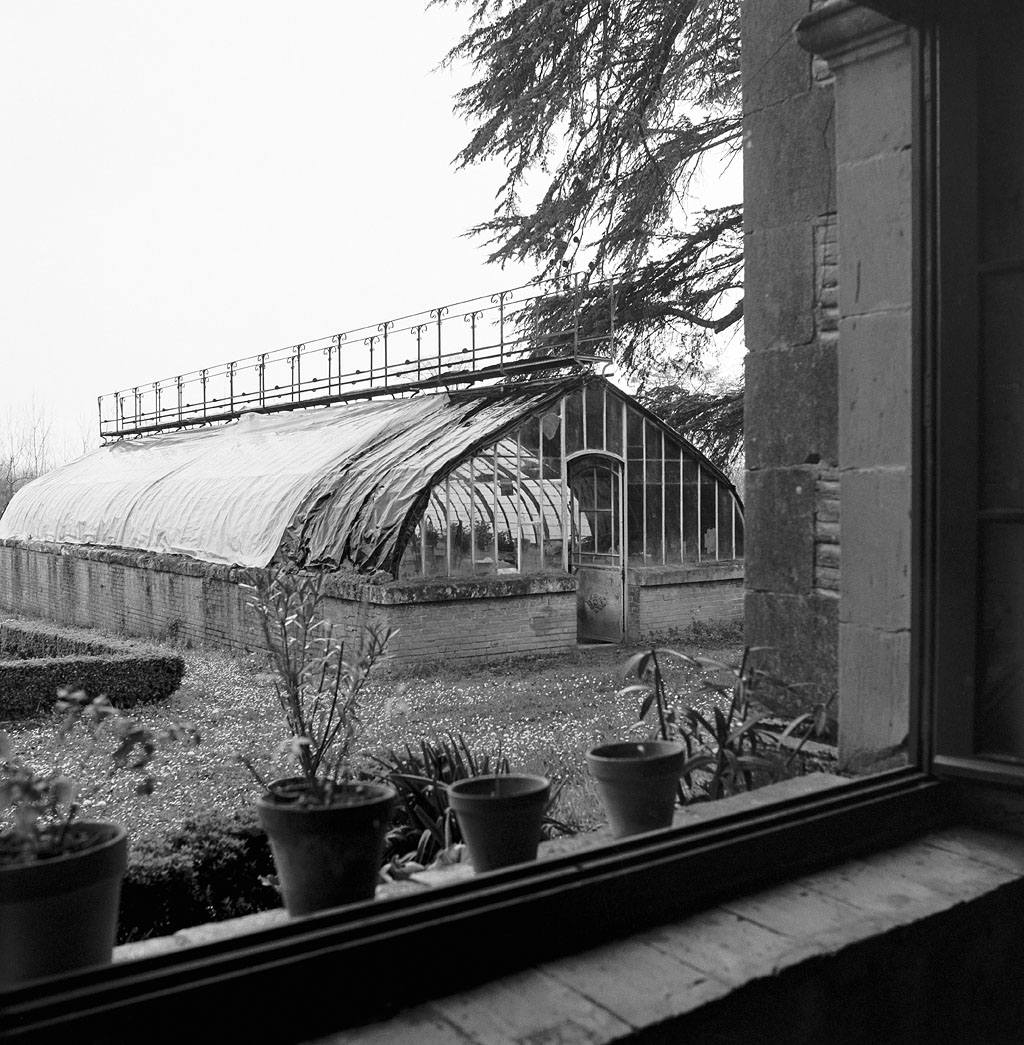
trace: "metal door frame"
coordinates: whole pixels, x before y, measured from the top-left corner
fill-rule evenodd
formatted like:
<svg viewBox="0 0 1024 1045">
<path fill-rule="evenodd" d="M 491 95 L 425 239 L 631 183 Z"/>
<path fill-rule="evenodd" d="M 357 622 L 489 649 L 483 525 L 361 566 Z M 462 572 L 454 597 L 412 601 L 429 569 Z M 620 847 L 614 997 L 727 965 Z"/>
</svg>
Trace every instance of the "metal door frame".
<svg viewBox="0 0 1024 1045">
<path fill-rule="evenodd" d="M 592 563 L 581 564 L 577 561 L 575 551 L 575 517 L 571 505 L 567 504 L 570 516 L 567 537 L 570 572 L 577 573 L 581 567 L 610 572 L 617 572 L 620 592 L 619 636 L 617 640 L 606 641 L 624 641 L 626 634 L 626 557 L 625 478 L 626 464 L 623 457 L 606 451 L 586 449 L 574 453 L 566 457 L 566 489 L 571 492 L 574 466 L 591 459 L 596 464 L 603 464 L 616 471 L 618 491 L 614 508 L 617 517 L 618 549 L 619 561 L 618 566 L 603 566 Z M 577 639 L 581 639 L 578 630 Z"/>
</svg>

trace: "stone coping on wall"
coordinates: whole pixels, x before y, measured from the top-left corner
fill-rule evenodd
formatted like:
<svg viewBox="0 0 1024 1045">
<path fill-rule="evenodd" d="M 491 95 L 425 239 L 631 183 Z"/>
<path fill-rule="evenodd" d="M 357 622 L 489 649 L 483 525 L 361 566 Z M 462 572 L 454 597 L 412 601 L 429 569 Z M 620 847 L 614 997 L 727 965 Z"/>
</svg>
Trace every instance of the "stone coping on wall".
<svg viewBox="0 0 1024 1045">
<path fill-rule="evenodd" d="M 744 576 L 743 560 L 728 560 L 711 563 L 652 566 L 629 566 L 628 571 L 631 582 L 642 587 L 647 587 L 733 580 L 742 580 Z"/>
<path fill-rule="evenodd" d="M 450 577 L 388 581 L 380 584 L 353 580 L 346 576 L 327 575 L 323 592 L 327 595 L 356 601 L 365 600 L 374 605 L 392 605 L 406 603 L 425 603 L 576 592 L 576 577 L 566 573 L 536 573 L 523 575 L 518 574 L 493 577 L 467 578 Z"/>
<path fill-rule="evenodd" d="M 17 538 L 0 538 L 0 547 L 21 548 L 30 551 L 57 556 L 64 556 L 115 565 L 173 573 L 185 576 L 206 577 L 235 582 L 250 580 L 256 571 L 245 567 L 204 562 L 185 555 L 99 546 L 48 542 L 39 540 L 25 540 Z"/>
<path fill-rule="evenodd" d="M 568 573 L 552 572 L 463 578 L 451 577 L 404 580 L 363 579 L 349 573 L 326 573 L 324 579 L 324 596 L 377 605 L 423 603 L 575 592 L 577 579 Z M 251 583 L 259 569 L 206 562 L 185 555 L 86 545 L 49 543 L 42 541 L 1 538 L 0 546 L 18 548 L 39 553 L 71 557 L 114 565 L 216 580 L 232 583 Z"/>
</svg>

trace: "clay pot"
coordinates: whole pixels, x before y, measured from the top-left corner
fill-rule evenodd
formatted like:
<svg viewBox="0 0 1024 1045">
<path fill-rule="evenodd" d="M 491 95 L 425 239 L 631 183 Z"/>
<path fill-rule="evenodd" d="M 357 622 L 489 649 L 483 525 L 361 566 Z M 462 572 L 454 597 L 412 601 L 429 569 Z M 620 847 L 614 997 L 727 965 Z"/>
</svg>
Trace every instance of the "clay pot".
<svg viewBox="0 0 1024 1045">
<path fill-rule="evenodd" d="M 0 863 L 0 989 L 39 977 L 52 976 L 81 968 L 110 963 L 116 936 L 121 883 L 127 863 L 127 842 L 125 830 L 117 824 L 84 821 L 73 825 L 72 831 L 91 840 L 83 847 L 65 855 L 22 863 Z"/>
<path fill-rule="evenodd" d="M 639 742 L 623 742 L 597 746 L 587 752 L 586 759 L 614 836 L 621 837 L 669 827 L 672 823 L 678 783 L 686 760 L 686 751 L 682 744 L 670 741 L 650 740 Z"/>
<path fill-rule="evenodd" d="M 329 805 L 316 805 L 267 793 L 256 802 L 261 823 L 269 838 L 286 909 L 291 917 L 374 897 L 382 862 L 386 833 L 397 798 L 395 790 L 382 784 L 339 784 L 335 793 L 338 800 Z M 275 788 L 292 785 L 292 794 L 300 793 L 291 780 L 275 783 Z"/>
<path fill-rule="evenodd" d="M 498 774 L 472 777 L 448 785 L 448 805 L 454 810 L 475 871 L 485 871 L 536 859 L 542 823 L 550 795 L 550 782 L 546 777 L 526 775 Z"/>
</svg>

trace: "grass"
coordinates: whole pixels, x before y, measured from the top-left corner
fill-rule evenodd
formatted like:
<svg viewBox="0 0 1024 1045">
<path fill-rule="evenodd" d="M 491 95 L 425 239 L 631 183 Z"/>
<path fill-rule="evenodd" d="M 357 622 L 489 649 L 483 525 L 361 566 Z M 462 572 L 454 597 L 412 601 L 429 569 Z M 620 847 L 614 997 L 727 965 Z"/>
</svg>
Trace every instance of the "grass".
<svg viewBox="0 0 1024 1045">
<path fill-rule="evenodd" d="M 507 755 L 513 770 L 544 773 L 564 782 L 556 816 L 582 831 L 604 822 L 596 796 L 583 768 L 586 748 L 606 740 L 650 735 L 650 725 L 637 725 L 638 701 L 615 696 L 622 684 L 618 668 L 631 652 L 651 646 L 583 646 L 563 653 L 455 667 L 432 664 L 422 670 L 378 671 L 364 691 L 360 750 L 375 753 L 450 731 L 463 734 L 475 750 Z M 197 811 L 219 808 L 227 811 L 253 803 L 261 790 L 235 755 L 246 754 L 266 778 L 288 774 L 288 762 L 277 750 L 286 733 L 271 684 L 264 677 L 265 657 L 213 649 L 178 649 L 186 663 L 185 679 L 179 691 L 163 704 L 137 709 L 137 717 L 154 728 L 173 721 L 194 723 L 204 739 L 197 749 L 170 748 L 156 760 L 157 790 L 148 798 L 135 793 L 136 780 L 130 772 L 109 773 L 108 747 L 97 751 L 83 734 L 60 740 L 50 719 L 0 723 L 31 766 L 41 771 L 55 765 L 76 781 L 89 781 L 79 792 L 83 817 L 109 819 L 125 824 L 133 842 L 160 835 Z M 743 637 L 736 626 L 671 636 L 671 646 L 733 662 L 738 659 Z M 692 672 L 672 667 L 669 688 L 705 711 L 713 701 Z"/>
</svg>

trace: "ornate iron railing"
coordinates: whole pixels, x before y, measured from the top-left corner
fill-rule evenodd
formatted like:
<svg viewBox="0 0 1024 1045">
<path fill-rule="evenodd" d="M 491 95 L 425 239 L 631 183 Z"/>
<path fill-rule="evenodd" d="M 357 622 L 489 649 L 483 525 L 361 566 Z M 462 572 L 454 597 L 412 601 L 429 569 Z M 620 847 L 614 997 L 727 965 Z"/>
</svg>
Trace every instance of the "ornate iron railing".
<svg viewBox="0 0 1024 1045">
<path fill-rule="evenodd" d="M 400 396 L 426 389 L 500 380 L 573 364 L 612 360 L 614 352 L 616 295 L 614 280 L 594 281 L 574 275 L 553 280 L 546 280 L 331 335 L 102 395 L 98 398 L 100 438 L 142 435 L 168 429 L 229 421 L 246 411 L 272 412 L 382 395 Z"/>
</svg>

